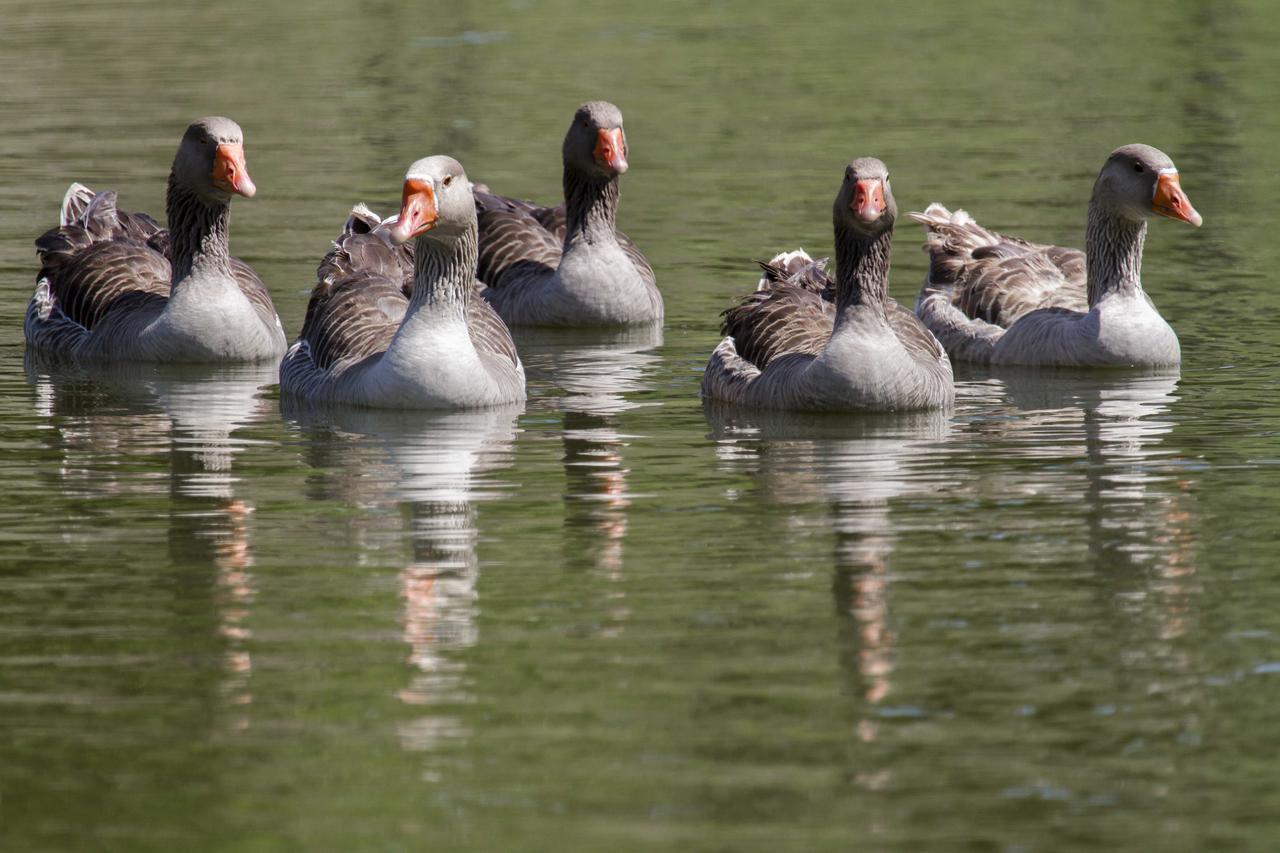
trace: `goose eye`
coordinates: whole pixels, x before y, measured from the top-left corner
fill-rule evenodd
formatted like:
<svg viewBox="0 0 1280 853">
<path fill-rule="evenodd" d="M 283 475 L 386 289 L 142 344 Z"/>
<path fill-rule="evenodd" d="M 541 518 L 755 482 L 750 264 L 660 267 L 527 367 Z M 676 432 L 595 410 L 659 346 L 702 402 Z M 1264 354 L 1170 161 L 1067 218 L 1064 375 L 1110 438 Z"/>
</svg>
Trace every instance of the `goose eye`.
<svg viewBox="0 0 1280 853">
<path fill-rule="evenodd" d="M 452 183 L 453 177 L 454 176 L 450 175 L 445 177 L 443 181 L 443 185 L 447 187 Z"/>
<path fill-rule="evenodd" d="M 1134 165 L 1134 171 L 1138 173 L 1142 173 L 1145 171 L 1143 165 L 1135 162 Z"/>
</svg>

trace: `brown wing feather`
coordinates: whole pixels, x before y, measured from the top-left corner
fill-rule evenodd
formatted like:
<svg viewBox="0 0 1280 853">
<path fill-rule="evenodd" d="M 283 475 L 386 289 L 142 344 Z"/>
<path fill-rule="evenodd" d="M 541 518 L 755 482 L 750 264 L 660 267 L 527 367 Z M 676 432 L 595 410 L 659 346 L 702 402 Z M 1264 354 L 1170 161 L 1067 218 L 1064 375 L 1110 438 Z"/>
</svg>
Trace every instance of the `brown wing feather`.
<svg viewBox="0 0 1280 853">
<path fill-rule="evenodd" d="M 829 340 L 835 323 L 835 281 L 825 270 L 827 259 L 811 260 L 806 257 L 783 265 L 770 262 L 757 262 L 765 274 L 766 286 L 745 298 L 739 306 L 723 313 L 722 333 L 733 337 L 738 354 L 762 370 L 771 359 L 788 354 L 819 355 Z M 886 301 L 886 320 L 906 350 L 913 355 L 927 359 L 941 359 L 945 353 L 936 338 L 911 311 L 889 297 Z"/>
<path fill-rule="evenodd" d="M 249 265 L 234 256 L 230 260 L 231 271 L 241 290 L 265 325 L 272 326 L 276 323 L 277 317 L 273 302 L 264 282 Z"/>
<path fill-rule="evenodd" d="M 553 272 L 559 264 L 567 229 L 566 209 L 564 203 L 549 207 L 477 190 L 475 194 L 480 232 L 480 255 L 477 277 L 489 287 L 501 287 L 533 273 L 543 274 Z M 625 233 L 615 231 L 619 245 L 637 270 L 652 282 L 656 275 L 642 252 Z"/>
<path fill-rule="evenodd" d="M 1081 311 L 1087 310 L 1085 255 L 1076 249 L 1035 243 L 1016 237 L 1007 236 L 980 226 L 963 211 L 950 212 L 940 205 L 933 205 L 923 214 L 911 214 L 926 227 L 926 251 L 930 256 L 929 287 L 949 289 L 951 302 L 968 317 L 1007 327 L 1030 311 L 1053 308 Z"/>
<path fill-rule="evenodd" d="M 127 238 L 110 238 L 94 241 L 78 226 L 64 226 L 46 233 L 37 242 L 44 262 L 39 276 L 47 279 L 59 310 L 68 318 L 86 329 L 94 329 L 112 311 L 136 309 L 147 303 L 167 300 L 170 288 L 170 265 L 166 258 L 146 245 Z"/>
<path fill-rule="evenodd" d="M 473 288 L 470 294 L 467 309 L 467 319 L 469 332 L 474 345 L 479 352 L 493 354 L 510 360 L 513 365 L 519 363 L 517 349 L 509 329 L 493 307 L 481 296 L 478 288 Z"/>
<path fill-rule="evenodd" d="M 975 250 L 957 279 L 953 301 L 967 316 L 987 321 L 1007 328 L 1028 312 L 1045 308 L 1061 308 L 1079 311 L 1088 311 L 1083 256 L 1074 259 L 1063 247 L 1001 243 Z"/>
<path fill-rule="evenodd" d="M 478 278 L 491 288 L 501 288 L 533 275 L 552 273 L 558 266 L 562 252 L 562 240 L 558 239 L 529 213 L 514 210 L 486 209 L 478 213 L 479 243 Z"/>
<path fill-rule="evenodd" d="M 376 234 L 343 234 L 322 261 L 317 271 L 318 281 L 312 291 L 300 337 L 307 342 L 313 363 L 323 370 L 339 362 L 360 359 L 387 350 L 408 305 L 401 253 Z"/>
<path fill-rule="evenodd" d="M 64 200 L 62 218 L 65 223 L 46 232 L 35 243 L 41 263 L 40 278 L 47 279 L 58 310 L 67 318 L 86 329 L 93 329 L 111 311 L 130 310 L 167 297 L 170 289 L 170 266 L 166 256 L 148 245 L 161 231 L 155 220 L 145 214 L 122 211 L 116 207 L 116 194 L 111 191 L 96 193 L 74 184 Z"/>
<path fill-rule="evenodd" d="M 793 284 L 780 284 L 749 294 L 739 305 L 723 312 L 722 333 L 733 338 L 738 354 L 761 370 L 776 357 L 788 354 L 818 355 L 829 340 L 835 319 L 834 303 L 818 293 Z"/>
<path fill-rule="evenodd" d="M 945 357 L 943 348 L 938 340 L 912 311 L 903 306 L 890 297 L 886 302 L 886 311 L 889 324 L 902 345 L 911 355 L 919 359 L 941 359 Z"/>
</svg>

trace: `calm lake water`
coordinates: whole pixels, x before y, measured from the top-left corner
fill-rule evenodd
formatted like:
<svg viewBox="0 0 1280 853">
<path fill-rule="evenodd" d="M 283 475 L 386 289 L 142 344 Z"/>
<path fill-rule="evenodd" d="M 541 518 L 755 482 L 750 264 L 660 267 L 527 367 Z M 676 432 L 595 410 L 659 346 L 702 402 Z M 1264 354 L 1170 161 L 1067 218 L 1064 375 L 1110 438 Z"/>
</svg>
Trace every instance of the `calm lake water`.
<svg viewBox="0 0 1280 853">
<path fill-rule="evenodd" d="M 1280 526 L 1280 240 L 1279 10 L 1265 2 L 1007 4 L 646 3 L 607 13 L 577 2 L 369 3 L 96 3 L 4 4 L 0 44 L 0 425 L 0 847 L 6 850 L 875 850 L 1273 849 L 1280 834 Z M 621 224 L 650 256 L 668 305 L 662 334 L 521 336 L 532 396 L 523 410 L 446 416 L 316 412 L 280 404 L 273 369 L 53 371 L 25 362 L 20 322 L 36 272 L 32 239 L 52 223 L 69 181 L 119 189 L 121 206 L 161 213 L 168 163 L 189 119 L 222 112 L 241 122 L 259 197 L 234 204 L 232 248 L 264 275 L 292 337 L 300 325 L 316 263 L 356 200 L 390 211 L 408 162 L 448 152 L 498 191 L 546 200 L 558 197 L 560 140 L 577 103 L 603 96 L 624 110 L 633 166 L 622 182 Z M 1147 289 L 1183 339 L 1181 376 L 960 373 L 954 414 L 900 418 L 750 416 L 703 407 L 696 388 L 723 309 L 755 283 L 753 260 L 796 245 L 830 253 L 830 204 L 849 158 L 884 158 L 903 210 L 943 200 L 1006 232 L 1079 246 L 1090 184 L 1110 149 L 1138 140 L 1172 155 L 1206 226 L 1153 222 L 1144 270 Z M 899 227 L 891 291 L 910 302 L 925 271 L 918 226 Z"/>
</svg>

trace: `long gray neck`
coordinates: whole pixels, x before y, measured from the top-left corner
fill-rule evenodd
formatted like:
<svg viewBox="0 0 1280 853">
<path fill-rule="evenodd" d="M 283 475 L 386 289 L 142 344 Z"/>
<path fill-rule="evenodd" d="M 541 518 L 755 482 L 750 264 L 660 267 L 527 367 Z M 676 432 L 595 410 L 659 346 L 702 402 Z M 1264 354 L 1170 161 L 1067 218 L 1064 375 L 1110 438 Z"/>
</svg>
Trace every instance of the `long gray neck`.
<svg viewBox="0 0 1280 853">
<path fill-rule="evenodd" d="M 474 286 L 478 248 L 477 226 L 474 219 L 458 239 L 448 243 L 433 239 L 428 234 L 418 237 L 415 246 L 415 280 L 405 321 L 418 316 L 437 318 L 453 316 L 463 320 L 470 289 Z"/>
<path fill-rule="evenodd" d="M 888 276 L 892 238 L 892 226 L 877 234 L 869 235 L 857 232 L 838 220 L 835 227 L 837 275 L 836 280 L 837 325 L 841 322 L 849 311 L 864 306 L 883 310 L 888 294 Z"/>
<path fill-rule="evenodd" d="M 230 203 L 211 204 L 178 182 L 171 172 L 166 199 L 166 210 L 169 232 L 173 288 L 195 273 L 215 275 L 232 279 L 228 241 Z"/>
<path fill-rule="evenodd" d="M 1103 202 L 1093 199 L 1089 206 L 1086 235 L 1088 305 L 1094 306 L 1105 296 L 1112 293 L 1141 293 L 1140 277 L 1142 256 L 1147 224 L 1145 220 L 1135 221 L 1121 214 Z"/>
<path fill-rule="evenodd" d="M 595 175 L 587 174 L 566 164 L 563 175 L 567 227 L 564 248 L 567 253 L 574 245 L 592 245 L 616 243 L 616 214 L 619 194 L 618 175 L 605 179 Z"/>
</svg>

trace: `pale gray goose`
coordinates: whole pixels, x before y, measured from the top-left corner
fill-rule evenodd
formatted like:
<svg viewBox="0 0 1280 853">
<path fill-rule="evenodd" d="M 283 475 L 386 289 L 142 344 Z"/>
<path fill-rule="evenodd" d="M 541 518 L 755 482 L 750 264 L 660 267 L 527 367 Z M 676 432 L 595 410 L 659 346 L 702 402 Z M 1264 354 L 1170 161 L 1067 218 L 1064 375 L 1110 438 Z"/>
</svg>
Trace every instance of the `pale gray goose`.
<svg viewBox="0 0 1280 853">
<path fill-rule="evenodd" d="M 507 326 L 476 291 L 477 224 L 473 190 L 460 164 L 448 157 L 436 156 L 416 161 L 404 179 L 402 208 L 397 218 L 383 222 L 361 205 L 356 208 L 333 249 L 320 264 L 301 334 L 280 365 L 282 392 L 313 400 L 382 408 L 409 409 L 461 409 L 491 407 L 525 400 L 525 374 Z M 413 266 L 412 285 L 406 283 L 405 272 Z M 404 244 L 416 236 L 411 255 Z"/>
<path fill-rule="evenodd" d="M 480 235 L 479 279 L 486 285 L 482 292 L 508 323 L 519 325 L 570 326 L 614 326 L 661 322 L 664 304 L 652 269 L 638 248 L 615 227 L 620 175 L 628 170 L 628 152 L 621 112 L 611 103 L 594 100 L 579 107 L 562 144 L 564 204 L 545 208 L 528 202 L 477 191 Z"/>
<path fill-rule="evenodd" d="M 42 266 L 23 326 L 28 346 L 44 353 L 96 361 L 232 362 L 277 359 L 285 351 L 286 339 L 266 286 L 248 265 L 228 254 L 229 204 L 234 195 L 252 197 L 257 190 L 245 166 L 242 131 L 236 123 L 222 116 L 197 120 L 187 128 L 173 162 L 166 195 L 167 231 L 145 214 L 118 210 L 115 191 L 96 192 L 74 183 L 64 196 L 59 225 L 35 241 Z"/>
<path fill-rule="evenodd" d="M 803 411 L 877 411 L 916 410 L 951 406 L 954 396 L 951 364 L 938 342 L 913 314 L 888 296 L 887 285 L 893 227 L 897 212 L 884 163 L 871 157 L 850 162 L 833 207 L 837 273 L 834 281 L 803 253 L 779 256 L 766 266 L 760 289 L 724 315 L 724 339 L 712 354 L 702 382 L 703 396 L 745 406 Z"/>
<path fill-rule="evenodd" d="M 1134 144 L 1113 150 L 1094 184 L 1086 225 L 1086 251 L 1033 243 L 982 228 L 962 209 L 952 213 L 938 203 L 910 216 L 924 225 L 930 268 L 916 304 L 917 313 L 942 342 L 954 360 L 984 364 L 1107 367 L 1172 367 L 1180 364 L 1179 339 L 1143 291 L 1140 275 L 1147 220 L 1153 213 L 1200 226 L 1202 220 L 1179 185 L 1178 171 L 1169 157 L 1153 147 Z"/>
</svg>

